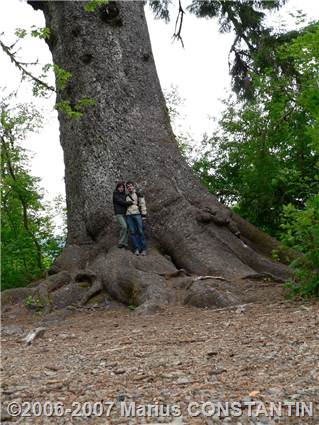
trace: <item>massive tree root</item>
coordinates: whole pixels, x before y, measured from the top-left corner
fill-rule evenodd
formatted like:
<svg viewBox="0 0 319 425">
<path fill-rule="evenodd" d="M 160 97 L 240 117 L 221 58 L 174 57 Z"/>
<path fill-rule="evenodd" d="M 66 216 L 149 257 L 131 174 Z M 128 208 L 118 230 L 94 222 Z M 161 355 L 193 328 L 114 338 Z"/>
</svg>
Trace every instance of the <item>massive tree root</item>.
<svg viewBox="0 0 319 425">
<path fill-rule="evenodd" d="M 155 248 L 151 248 L 146 257 L 136 256 L 131 252 L 113 247 L 106 252 L 101 251 L 91 260 L 92 251 L 86 247 L 82 248 L 74 245 L 68 245 L 56 261 L 51 271 L 52 275 L 32 283 L 26 288 L 17 288 L 5 291 L 2 295 L 2 305 L 8 305 L 21 302 L 27 303 L 31 308 L 42 307 L 45 314 L 49 313 L 56 309 L 63 309 L 68 307 L 79 308 L 96 304 L 97 294 L 105 294 L 97 299 L 100 306 L 106 308 L 121 305 L 126 305 L 140 313 L 150 313 L 158 311 L 164 306 L 170 304 L 178 304 L 209 308 L 227 307 L 248 302 L 233 280 L 220 275 L 198 275 L 189 270 L 177 268 L 168 255 L 163 255 Z M 247 277 L 253 279 L 271 278 L 272 276 L 253 273 Z"/>
</svg>

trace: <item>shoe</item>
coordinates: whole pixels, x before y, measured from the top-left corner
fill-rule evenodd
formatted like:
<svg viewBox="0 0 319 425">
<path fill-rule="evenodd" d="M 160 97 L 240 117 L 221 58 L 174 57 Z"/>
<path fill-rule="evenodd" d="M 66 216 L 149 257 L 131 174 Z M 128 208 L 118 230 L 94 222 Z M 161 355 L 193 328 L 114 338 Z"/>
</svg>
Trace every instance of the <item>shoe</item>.
<svg viewBox="0 0 319 425">
<path fill-rule="evenodd" d="M 138 250 L 138 249 L 134 251 L 134 254 L 137 256 L 141 255 L 140 254 Z"/>
<path fill-rule="evenodd" d="M 147 254 L 145 250 L 143 250 L 140 255 L 144 256 L 148 255 Z"/>
</svg>

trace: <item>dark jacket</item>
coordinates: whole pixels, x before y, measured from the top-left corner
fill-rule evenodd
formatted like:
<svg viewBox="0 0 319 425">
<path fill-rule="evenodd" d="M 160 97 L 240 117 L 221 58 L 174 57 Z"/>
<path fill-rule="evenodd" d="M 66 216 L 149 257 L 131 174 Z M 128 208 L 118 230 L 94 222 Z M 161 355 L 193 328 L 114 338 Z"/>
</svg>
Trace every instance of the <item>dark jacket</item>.
<svg viewBox="0 0 319 425">
<path fill-rule="evenodd" d="M 121 192 L 115 191 L 113 193 L 113 200 L 114 210 L 115 214 L 119 214 L 126 215 L 126 213 L 127 207 L 128 207 L 134 203 L 131 201 L 126 201 L 126 196 L 125 192 L 119 193 Z"/>
</svg>

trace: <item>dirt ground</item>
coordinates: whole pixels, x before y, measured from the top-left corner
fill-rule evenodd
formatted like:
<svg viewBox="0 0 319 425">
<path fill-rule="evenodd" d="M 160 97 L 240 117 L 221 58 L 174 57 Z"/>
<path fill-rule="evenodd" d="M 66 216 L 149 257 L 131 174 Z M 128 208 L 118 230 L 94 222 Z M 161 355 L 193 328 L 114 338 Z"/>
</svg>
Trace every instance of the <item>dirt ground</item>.
<svg viewBox="0 0 319 425">
<path fill-rule="evenodd" d="M 218 310 L 176 306 L 169 306 L 154 314 L 139 315 L 125 307 L 111 310 L 100 309 L 65 310 L 45 318 L 29 311 L 23 306 L 12 306 L 2 312 L 2 423 L 41 424 L 140 424 L 144 423 L 199 424 L 319 424 L 319 305 L 314 303 L 294 303 L 283 299 L 271 284 L 260 286 L 259 301 Z M 23 340 L 26 334 L 37 327 L 45 327 L 44 334 L 28 345 Z M 7 413 L 8 405 L 13 402 L 20 404 L 25 415 L 13 417 Z M 238 406 L 236 410 L 228 411 L 226 406 Z M 277 407 L 277 412 L 270 409 L 271 403 Z M 278 412 L 280 402 L 282 411 Z M 251 301 L 249 293 L 246 298 Z"/>
</svg>

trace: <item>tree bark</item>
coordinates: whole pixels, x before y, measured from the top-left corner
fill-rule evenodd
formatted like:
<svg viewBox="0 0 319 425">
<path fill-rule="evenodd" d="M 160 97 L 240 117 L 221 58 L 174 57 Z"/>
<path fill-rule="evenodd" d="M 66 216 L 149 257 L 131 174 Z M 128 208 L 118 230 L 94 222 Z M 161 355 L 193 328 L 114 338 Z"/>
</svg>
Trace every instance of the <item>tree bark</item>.
<svg viewBox="0 0 319 425">
<path fill-rule="evenodd" d="M 70 1 L 62 2 L 50 1 L 46 2 L 30 2 L 32 6 L 43 10 L 51 35 L 48 42 L 55 64 L 72 73 L 72 77 L 63 91 L 58 89 L 57 100 L 69 100 L 73 105 L 83 97 L 96 100 L 96 106 L 91 108 L 78 120 L 68 119 L 63 113 L 59 113 L 61 143 L 64 153 L 68 227 L 67 247 L 73 246 L 84 248 L 85 256 L 74 260 L 79 269 L 93 264 L 100 251 L 108 251 L 116 242 L 116 231 L 113 219 L 112 193 L 118 180 L 133 180 L 144 193 L 148 208 L 147 234 L 149 244 L 156 247 L 161 253 L 168 254 L 178 268 L 183 268 L 194 274 L 223 276 L 227 278 L 240 277 L 257 272 L 265 272 L 283 279 L 288 275 L 286 267 L 269 259 L 272 248 L 277 248 L 277 242 L 240 218 L 234 215 L 203 188 L 178 151 L 156 70 L 142 1 L 111 2 L 89 13 L 84 10 L 84 3 Z M 65 261 L 65 267 L 73 269 L 74 263 Z"/>
</svg>

